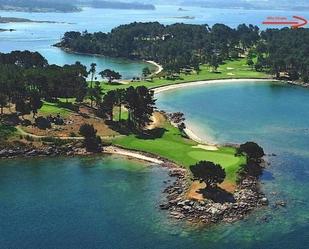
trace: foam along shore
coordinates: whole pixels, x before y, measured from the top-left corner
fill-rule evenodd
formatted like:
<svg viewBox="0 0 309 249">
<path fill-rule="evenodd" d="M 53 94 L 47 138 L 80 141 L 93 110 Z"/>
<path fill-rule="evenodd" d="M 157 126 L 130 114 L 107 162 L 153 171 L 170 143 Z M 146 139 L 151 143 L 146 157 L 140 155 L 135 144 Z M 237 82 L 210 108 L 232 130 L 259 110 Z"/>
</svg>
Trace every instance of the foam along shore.
<svg viewBox="0 0 309 249">
<path fill-rule="evenodd" d="M 199 145 L 195 147 L 198 147 L 207 150 L 218 150 L 218 144 L 210 141 L 212 140 L 210 139 L 203 139 L 192 131 L 189 127 L 188 129 L 188 124 L 186 124 L 187 128 L 184 131 L 189 138 L 194 141 L 198 143 Z"/>
<path fill-rule="evenodd" d="M 252 79 L 229 79 L 211 80 L 197 81 L 181 83 L 173 84 L 164 86 L 156 87 L 152 88 L 155 94 L 180 88 L 190 87 L 211 84 L 230 83 L 250 83 L 270 81 L 271 81 L 275 82 L 279 80 L 271 79 L 254 79 L 250 78 Z"/>
</svg>

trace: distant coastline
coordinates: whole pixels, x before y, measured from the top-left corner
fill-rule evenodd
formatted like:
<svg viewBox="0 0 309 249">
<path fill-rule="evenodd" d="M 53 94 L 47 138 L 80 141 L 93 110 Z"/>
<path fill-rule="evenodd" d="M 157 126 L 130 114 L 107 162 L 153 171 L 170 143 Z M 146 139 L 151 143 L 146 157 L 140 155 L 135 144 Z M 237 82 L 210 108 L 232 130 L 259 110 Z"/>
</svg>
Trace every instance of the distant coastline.
<svg viewBox="0 0 309 249">
<path fill-rule="evenodd" d="M 17 30 L 14 29 L 4 29 L 0 28 L 0 32 L 12 32 Z"/>
<path fill-rule="evenodd" d="M 77 12 L 81 11 L 81 9 L 73 4 L 65 2 L 57 1 L 48 1 L 26 0 L 28 1 L 13 0 L 7 1 L 9 0 L 0 0 L 0 10 L 6 11 L 23 12 L 38 12 L 42 13 L 53 12 L 59 12 L 64 13 L 73 12 Z"/>
<path fill-rule="evenodd" d="M 154 10 L 156 9 L 154 5 L 153 4 L 149 4 L 136 2 L 130 2 L 112 1 L 94 1 L 89 3 L 89 5 L 93 8 L 112 9 L 122 9 L 145 10 Z"/>
<path fill-rule="evenodd" d="M 48 23 L 52 24 L 61 23 L 67 23 L 65 22 L 49 21 L 41 21 L 28 19 L 24 18 L 10 17 L 1 17 L 0 15 L 0 23 Z"/>
</svg>

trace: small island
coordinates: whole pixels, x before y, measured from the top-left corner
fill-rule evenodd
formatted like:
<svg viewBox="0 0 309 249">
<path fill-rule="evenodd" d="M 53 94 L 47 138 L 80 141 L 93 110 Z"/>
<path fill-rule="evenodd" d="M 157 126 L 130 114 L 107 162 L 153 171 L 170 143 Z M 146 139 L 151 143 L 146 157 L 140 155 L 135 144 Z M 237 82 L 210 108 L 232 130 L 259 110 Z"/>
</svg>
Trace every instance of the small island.
<svg viewBox="0 0 309 249">
<path fill-rule="evenodd" d="M 55 23 L 59 23 L 61 22 L 51 21 L 40 21 L 23 18 L 11 17 L 4 17 L 0 16 L 0 23 L 51 23 L 51 24 Z"/>
<path fill-rule="evenodd" d="M 8 32 L 6 31 L 12 32 L 16 30 L 14 29 L 4 29 L 0 28 L 0 32 Z"/>
<path fill-rule="evenodd" d="M 192 20 L 196 18 L 193 16 L 177 16 L 179 17 L 174 17 L 172 18 L 179 19 L 185 19 Z"/>
</svg>

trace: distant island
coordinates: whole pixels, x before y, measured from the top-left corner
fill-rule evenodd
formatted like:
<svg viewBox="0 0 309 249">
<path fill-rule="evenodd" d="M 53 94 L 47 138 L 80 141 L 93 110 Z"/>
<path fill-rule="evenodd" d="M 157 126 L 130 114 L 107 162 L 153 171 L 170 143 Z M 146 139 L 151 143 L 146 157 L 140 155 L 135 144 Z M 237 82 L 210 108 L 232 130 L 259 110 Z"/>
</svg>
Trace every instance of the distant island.
<svg viewBox="0 0 309 249">
<path fill-rule="evenodd" d="M 0 15 L 0 23 L 64 23 L 64 22 L 48 21 L 40 21 L 23 18 L 9 17 L 1 17 Z"/>
<path fill-rule="evenodd" d="M 155 10 L 155 6 L 151 4 L 147 4 L 135 2 L 124 2 L 112 1 L 114 2 L 108 1 L 94 1 L 90 3 L 90 6 L 94 8 L 114 9 L 127 9 L 146 10 Z"/>
<path fill-rule="evenodd" d="M 14 29 L 4 29 L 0 28 L 0 32 L 5 32 L 7 31 L 12 32 L 16 30 Z"/>
<path fill-rule="evenodd" d="M 0 0 L 0 10 L 10 11 L 29 12 L 76 12 L 81 10 L 81 9 L 70 3 L 64 3 L 58 0 L 54 1 L 40 0 Z"/>
<path fill-rule="evenodd" d="M 196 18 L 193 16 L 177 16 L 172 18 L 179 19 L 187 19 L 192 20 Z"/>
</svg>

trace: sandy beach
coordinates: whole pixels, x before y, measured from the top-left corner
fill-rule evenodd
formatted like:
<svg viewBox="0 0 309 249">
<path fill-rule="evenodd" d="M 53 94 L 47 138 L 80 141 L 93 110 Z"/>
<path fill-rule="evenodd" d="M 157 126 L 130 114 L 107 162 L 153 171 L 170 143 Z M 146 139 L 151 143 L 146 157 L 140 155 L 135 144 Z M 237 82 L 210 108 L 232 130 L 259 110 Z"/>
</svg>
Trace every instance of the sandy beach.
<svg viewBox="0 0 309 249">
<path fill-rule="evenodd" d="M 278 80 L 268 79 L 222 79 L 220 80 L 208 80 L 202 81 L 188 82 L 176 84 L 173 84 L 165 86 L 153 88 L 153 90 L 155 94 L 160 93 L 166 91 L 172 90 L 180 88 L 197 86 L 211 84 L 230 83 L 239 83 L 243 82 L 245 83 L 252 82 L 250 83 L 259 82 L 272 81 L 276 81 Z"/>
<path fill-rule="evenodd" d="M 103 152 L 111 154 L 114 154 L 128 157 L 145 161 L 161 165 L 164 163 L 162 160 L 157 159 L 153 157 L 147 156 L 143 154 L 141 153 L 143 152 L 135 152 L 117 147 L 115 146 L 107 146 L 109 147 L 104 147 L 104 151 Z"/>
</svg>

